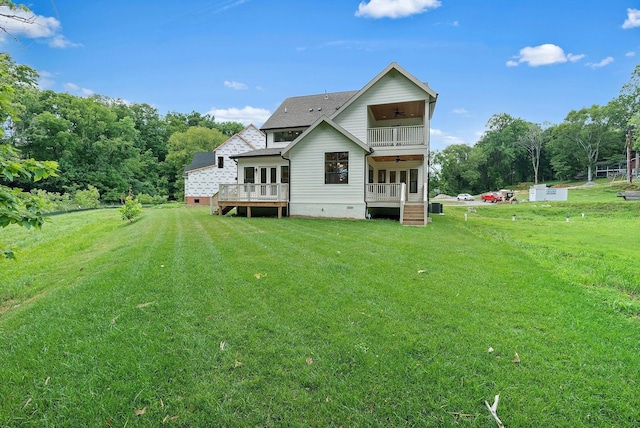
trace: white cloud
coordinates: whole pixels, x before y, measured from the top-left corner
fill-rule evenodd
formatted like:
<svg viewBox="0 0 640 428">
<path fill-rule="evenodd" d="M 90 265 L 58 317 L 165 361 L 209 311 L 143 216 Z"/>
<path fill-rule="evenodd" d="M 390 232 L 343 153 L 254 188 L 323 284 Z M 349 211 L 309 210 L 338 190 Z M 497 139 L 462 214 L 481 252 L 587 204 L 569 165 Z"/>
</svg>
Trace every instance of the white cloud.
<svg viewBox="0 0 640 428">
<path fill-rule="evenodd" d="M 69 47 L 80 47 L 83 45 L 75 43 L 74 43 L 68 40 L 65 36 L 61 35 L 57 35 L 47 40 L 50 47 L 57 48 L 61 48 L 61 49 Z"/>
<path fill-rule="evenodd" d="M 243 83 L 234 81 L 225 81 L 223 86 L 236 90 L 244 90 L 249 89 L 247 85 Z"/>
<path fill-rule="evenodd" d="M 11 10 L 5 6 L 0 6 L 0 14 L 12 16 L 18 19 L 11 19 L 5 16 L 0 16 L 0 28 L 3 28 L 11 36 L 18 38 L 22 37 L 32 39 L 41 39 L 47 42 L 49 46 L 56 48 L 64 48 L 81 46 L 67 40 L 64 36 L 60 34 L 61 26 L 60 22 L 55 18 L 38 15 L 20 10 Z"/>
<path fill-rule="evenodd" d="M 636 9 L 628 8 L 627 11 L 627 18 L 624 22 L 622 26 L 623 29 L 628 29 L 638 27 L 640 27 L 640 10 Z"/>
<path fill-rule="evenodd" d="M 634 51 L 630 51 L 626 53 L 625 56 L 628 57 L 634 57 L 636 53 Z"/>
<path fill-rule="evenodd" d="M 466 109 L 462 108 L 456 108 L 451 111 L 455 114 L 461 115 L 465 115 L 469 113 L 468 112 Z"/>
<path fill-rule="evenodd" d="M 38 87 L 43 90 L 46 89 L 52 88 L 56 81 L 52 78 L 55 76 L 51 73 L 46 71 L 38 71 L 39 76 L 38 83 Z"/>
<path fill-rule="evenodd" d="M 95 93 L 92 89 L 83 88 L 76 84 L 72 83 L 65 83 L 64 82 L 63 87 L 67 92 L 84 96 L 89 96 L 94 94 Z"/>
<path fill-rule="evenodd" d="M 400 18 L 422 13 L 430 9 L 439 7 L 442 3 L 438 0 L 369 0 L 369 2 L 364 1 L 359 4 L 358 9 L 354 15 L 358 17 L 379 18 Z"/>
<path fill-rule="evenodd" d="M 610 57 L 608 57 L 597 63 L 591 63 L 585 64 L 588 66 L 592 68 L 600 68 L 605 66 L 613 62 L 614 60 L 614 58 L 609 56 Z"/>
<path fill-rule="evenodd" d="M 430 128 L 431 142 L 431 146 L 432 150 L 441 150 L 450 145 L 457 144 L 468 144 L 463 138 L 449 134 L 439 129 Z"/>
<path fill-rule="evenodd" d="M 576 54 L 567 54 L 567 59 L 571 62 L 576 62 L 584 58 L 587 55 L 582 54 L 574 55 Z"/>
<path fill-rule="evenodd" d="M 565 54 L 562 48 L 553 44 L 545 44 L 533 47 L 528 46 L 520 50 L 519 55 L 514 57 L 514 59 L 507 61 L 506 65 L 509 67 L 513 67 L 517 66 L 521 63 L 527 63 L 530 67 L 535 67 L 543 65 L 548 65 L 567 62 L 567 61 L 576 62 L 583 58 L 586 55 L 580 54 Z"/>
<path fill-rule="evenodd" d="M 255 126 L 259 127 L 273 114 L 267 109 L 246 106 L 242 108 L 232 108 L 224 109 L 214 108 L 206 113 L 213 116 L 217 122 L 223 122 L 232 121 L 241 123 L 244 125 L 254 124 Z"/>
</svg>

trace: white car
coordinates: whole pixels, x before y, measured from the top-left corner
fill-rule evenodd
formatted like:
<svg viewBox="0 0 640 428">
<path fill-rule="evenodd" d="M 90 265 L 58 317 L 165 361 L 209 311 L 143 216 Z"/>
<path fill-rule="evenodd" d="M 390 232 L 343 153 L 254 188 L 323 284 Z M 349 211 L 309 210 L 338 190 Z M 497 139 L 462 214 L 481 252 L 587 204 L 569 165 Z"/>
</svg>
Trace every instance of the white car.
<svg viewBox="0 0 640 428">
<path fill-rule="evenodd" d="M 474 199 L 474 197 L 469 194 L 460 194 L 457 196 L 457 200 L 460 201 L 473 201 Z"/>
</svg>

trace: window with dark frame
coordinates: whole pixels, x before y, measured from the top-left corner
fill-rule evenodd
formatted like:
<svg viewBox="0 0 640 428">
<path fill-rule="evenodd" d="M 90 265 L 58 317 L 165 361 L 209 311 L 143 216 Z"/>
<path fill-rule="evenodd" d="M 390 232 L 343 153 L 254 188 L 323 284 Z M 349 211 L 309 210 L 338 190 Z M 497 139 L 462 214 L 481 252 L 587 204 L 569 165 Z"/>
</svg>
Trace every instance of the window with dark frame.
<svg viewBox="0 0 640 428">
<path fill-rule="evenodd" d="M 278 131 L 274 132 L 274 142 L 289 142 L 294 140 L 304 131 L 302 130 L 289 130 L 285 131 Z"/>
<path fill-rule="evenodd" d="M 253 167 L 244 167 L 244 183 L 255 183 L 255 176 L 254 174 L 255 172 Z"/>
<path fill-rule="evenodd" d="M 409 193 L 418 193 L 418 169 L 410 169 L 409 186 Z"/>
<path fill-rule="evenodd" d="M 348 172 L 349 152 L 325 152 L 325 184 L 348 184 Z"/>
<path fill-rule="evenodd" d="M 289 166 L 281 166 L 281 183 L 289 183 Z"/>
<path fill-rule="evenodd" d="M 224 166 L 224 158 L 223 156 L 219 156 L 218 159 L 218 168 L 223 168 Z"/>
</svg>

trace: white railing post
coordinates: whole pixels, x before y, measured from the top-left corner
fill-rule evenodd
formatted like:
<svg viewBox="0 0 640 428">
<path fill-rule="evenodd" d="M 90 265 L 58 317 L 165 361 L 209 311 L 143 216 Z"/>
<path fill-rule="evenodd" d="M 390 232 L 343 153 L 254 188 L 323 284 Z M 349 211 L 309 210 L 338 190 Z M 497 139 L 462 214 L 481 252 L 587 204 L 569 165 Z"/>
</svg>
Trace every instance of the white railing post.
<svg viewBox="0 0 640 428">
<path fill-rule="evenodd" d="M 404 218 L 404 212 L 406 187 L 406 183 L 402 182 L 401 185 L 400 206 L 400 224 L 403 224 Z"/>
<path fill-rule="evenodd" d="M 423 217 L 424 223 L 426 226 L 428 219 L 428 184 L 424 182 L 423 187 L 423 202 L 424 208 Z"/>
</svg>

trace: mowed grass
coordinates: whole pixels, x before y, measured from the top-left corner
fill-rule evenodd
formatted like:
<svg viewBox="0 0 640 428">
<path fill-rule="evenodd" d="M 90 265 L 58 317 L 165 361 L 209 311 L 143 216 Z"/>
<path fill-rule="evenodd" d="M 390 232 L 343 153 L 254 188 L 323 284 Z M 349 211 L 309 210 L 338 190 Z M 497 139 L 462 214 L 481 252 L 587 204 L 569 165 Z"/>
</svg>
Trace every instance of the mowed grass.
<svg viewBox="0 0 640 428">
<path fill-rule="evenodd" d="M 525 204 L 520 204 L 517 222 L 511 222 L 509 207 L 482 207 L 465 223 L 462 208 L 447 209 L 426 228 L 401 227 L 397 222 L 215 217 L 203 209 L 147 209 L 139 221 L 124 224 L 115 211 L 105 210 L 56 216 L 42 231 L 1 230 L 3 243 L 21 247 L 18 262 L 0 260 L 0 424 L 4 426 L 450 426 L 490 427 L 496 424 L 484 405 L 500 393 L 498 413 L 506 426 L 639 426 L 640 418 L 640 331 L 632 293 L 596 280 L 587 285 L 581 273 L 594 251 L 602 252 L 599 262 L 615 271 L 624 284 L 637 284 L 637 270 L 617 270 L 621 264 L 638 260 L 638 217 L 632 214 L 586 217 L 582 225 L 535 214 L 527 221 Z M 610 259 L 613 241 L 624 235 L 633 242 Z M 608 247 L 595 250 L 596 231 Z M 612 305 L 613 296 L 628 306 Z"/>
</svg>

